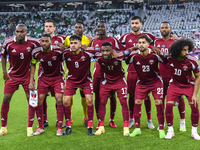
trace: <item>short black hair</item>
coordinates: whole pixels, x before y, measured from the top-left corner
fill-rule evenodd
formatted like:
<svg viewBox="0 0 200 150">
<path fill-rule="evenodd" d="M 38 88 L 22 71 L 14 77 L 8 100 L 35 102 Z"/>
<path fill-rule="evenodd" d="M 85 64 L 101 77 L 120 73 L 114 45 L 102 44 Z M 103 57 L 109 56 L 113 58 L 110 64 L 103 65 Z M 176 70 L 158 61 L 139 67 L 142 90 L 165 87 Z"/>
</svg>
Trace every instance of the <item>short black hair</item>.
<svg viewBox="0 0 200 150">
<path fill-rule="evenodd" d="M 109 42 L 105 42 L 100 46 L 110 46 L 112 49 L 112 44 Z"/>
<path fill-rule="evenodd" d="M 145 35 L 140 35 L 137 39 L 138 42 L 140 38 L 141 39 L 145 39 L 149 44 L 151 43 L 151 39 Z"/>
<path fill-rule="evenodd" d="M 79 35 L 73 35 L 69 38 L 70 42 L 72 40 L 79 40 L 81 43 L 82 39 Z"/>
<path fill-rule="evenodd" d="M 84 23 L 81 21 L 77 21 L 76 24 L 79 23 L 83 25 L 84 27 Z"/>
<path fill-rule="evenodd" d="M 181 39 L 174 43 L 169 47 L 169 55 L 170 55 L 174 58 L 176 59 L 180 54 L 183 49 L 183 47 L 188 46 L 189 48 L 189 52 L 193 51 L 194 45 L 193 41 L 191 39 L 185 38 L 186 39 Z"/>
<path fill-rule="evenodd" d="M 101 20 L 97 22 L 99 23 L 97 24 L 102 23 L 106 26 L 104 27 L 107 27 L 107 25 L 105 21 Z"/>
<path fill-rule="evenodd" d="M 51 40 L 52 40 L 51 35 L 46 33 L 41 36 L 43 37 L 49 37 L 50 39 Z"/>
<path fill-rule="evenodd" d="M 161 24 L 165 23 L 169 24 L 170 27 L 170 23 L 166 21 L 164 21 L 160 24 L 163 25 Z"/>
<path fill-rule="evenodd" d="M 50 22 L 52 22 L 55 28 L 55 26 L 56 26 L 54 21 L 51 19 L 47 19 L 46 21 L 45 19 L 45 23 Z"/>
<path fill-rule="evenodd" d="M 139 20 L 142 24 L 142 20 L 140 16 L 134 16 L 130 19 L 132 20 L 136 20 L 139 19 Z"/>
</svg>

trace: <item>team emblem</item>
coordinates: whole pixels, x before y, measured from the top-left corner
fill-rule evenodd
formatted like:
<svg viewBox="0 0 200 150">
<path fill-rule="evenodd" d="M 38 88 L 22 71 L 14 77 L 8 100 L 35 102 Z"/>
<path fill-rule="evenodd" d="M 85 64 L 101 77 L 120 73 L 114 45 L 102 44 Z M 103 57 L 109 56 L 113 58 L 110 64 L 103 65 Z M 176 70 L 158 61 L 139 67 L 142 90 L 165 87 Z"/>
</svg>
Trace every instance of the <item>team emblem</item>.
<svg viewBox="0 0 200 150">
<path fill-rule="evenodd" d="M 167 46 L 164 44 L 160 46 L 163 48 L 165 48 Z"/>
<path fill-rule="evenodd" d="M 57 59 L 57 56 L 53 56 L 52 59 L 55 60 Z"/>
<path fill-rule="evenodd" d="M 154 62 L 154 60 L 150 60 L 149 63 L 151 66 Z"/>
<path fill-rule="evenodd" d="M 118 65 L 118 62 L 116 61 L 113 63 L 116 65 Z"/>
<path fill-rule="evenodd" d="M 102 65 L 105 65 L 103 62 Z"/>
<path fill-rule="evenodd" d="M 56 45 L 60 42 L 57 41 L 55 41 L 54 44 Z"/>
<path fill-rule="evenodd" d="M 187 66 L 183 66 L 183 70 L 186 71 L 188 70 L 188 67 Z"/>
<path fill-rule="evenodd" d="M 81 57 L 82 61 L 85 61 L 85 56 L 83 56 Z"/>
<path fill-rule="evenodd" d="M 27 47 L 27 51 L 30 52 L 31 51 L 31 47 Z"/>
</svg>

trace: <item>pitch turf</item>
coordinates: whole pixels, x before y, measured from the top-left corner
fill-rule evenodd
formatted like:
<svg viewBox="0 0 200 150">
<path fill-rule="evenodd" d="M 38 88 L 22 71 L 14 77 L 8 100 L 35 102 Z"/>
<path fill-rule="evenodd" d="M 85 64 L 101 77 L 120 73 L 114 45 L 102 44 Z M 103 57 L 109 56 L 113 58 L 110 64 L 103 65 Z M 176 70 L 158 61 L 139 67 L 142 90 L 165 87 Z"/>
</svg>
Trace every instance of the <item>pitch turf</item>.
<svg viewBox="0 0 200 150">
<path fill-rule="evenodd" d="M 191 112 L 187 100 L 185 100 L 186 106 L 186 124 L 187 132 L 179 132 L 179 125 L 180 119 L 177 107 L 174 107 L 174 127 L 175 137 L 171 140 L 159 139 L 158 134 L 157 128 L 158 124 L 156 114 L 156 110 L 153 98 L 152 99 L 152 119 L 154 124 L 156 128 L 152 130 L 147 128 L 146 119 L 146 113 L 143 104 L 142 109 L 141 123 L 141 127 L 142 135 L 135 137 L 123 137 L 123 123 L 122 118 L 121 107 L 119 101 L 118 101 L 116 113 L 115 118 L 115 122 L 118 128 L 112 128 L 108 125 L 110 113 L 109 108 L 109 100 L 107 106 L 107 113 L 105 119 L 105 134 L 98 136 L 87 136 L 87 128 L 83 124 L 83 115 L 79 91 L 77 93 L 74 97 L 74 103 L 73 110 L 72 114 L 74 122 L 72 125 L 72 132 L 70 135 L 58 137 L 56 135 L 57 130 L 55 125 L 56 119 L 55 99 L 49 96 L 47 101 L 48 105 L 48 115 L 49 127 L 45 128 L 45 133 L 39 136 L 27 137 L 26 133 L 28 121 L 28 106 L 26 98 L 22 87 L 20 86 L 18 91 L 15 92 L 12 99 L 10 104 L 10 108 L 8 116 L 8 134 L 0 137 L 0 149 L 3 150 L 7 149 L 11 150 L 12 149 L 16 150 L 18 149 L 22 150 L 41 149 L 67 149 L 71 150 L 76 149 L 88 150 L 89 149 L 96 150 L 113 149 L 117 150 L 142 149 L 148 150 L 157 149 L 177 149 L 199 149 L 199 145 L 200 141 L 197 141 L 191 138 L 191 123 L 190 116 Z M 0 74 L 0 106 L 3 99 L 3 95 L 4 81 L 2 77 L 2 71 Z M 94 113 L 94 132 L 97 125 L 96 115 Z M 38 123 L 35 116 L 35 121 L 33 127 L 35 132 Z M 123 66 L 126 71 L 127 66 L 123 62 Z M 134 128 L 130 128 L 130 132 L 132 132 Z M 167 131 L 167 126 L 165 129 L 165 134 Z M 2 70 L 1 64 L 0 66 L 0 70 Z"/>
</svg>

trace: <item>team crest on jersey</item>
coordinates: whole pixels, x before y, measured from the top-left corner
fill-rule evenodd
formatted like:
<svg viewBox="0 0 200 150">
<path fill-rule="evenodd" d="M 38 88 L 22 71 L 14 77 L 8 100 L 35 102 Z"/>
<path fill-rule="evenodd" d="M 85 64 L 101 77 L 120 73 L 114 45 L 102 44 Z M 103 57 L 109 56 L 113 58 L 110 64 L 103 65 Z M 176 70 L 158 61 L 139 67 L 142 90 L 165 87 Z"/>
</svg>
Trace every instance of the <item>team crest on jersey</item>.
<svg viewBox="0 0 200 150">
<path fill-rule="evenodd" d="M 54 44 L 56 45 L 60 42 L 57 41 L 55 41 Z"/>
<path fill-rule="evenodd" d="M 149 63 L 151 66 L 154 62 L 154 60 L 150 60 Z"/>
<path fill-rule="evenodd" d="M 31 51 L 31 47 L 27 47 L 27 51 L 30 52 Z"/>
<path fill-rule="evenodd" d="M 188 67 L 187 66 L 183 66 L 183 70 L 186 71 L 188 70 Z"/>
<path fill-rule="evenodd" d="M 85 61 L 85 56 L 83 56 L 81 57 L 82 61 Z"/>
<path fill-rule="evenodd" d="M 103 63 L 101 63 L 101 65 L 106 65 Z"/>
<path fill-rule="evenodd" d="M 57 56 L 53 56 L 52 59 L 55 60 L 57 59 Z"/>
<path fill-rule="evenodd" d="M 160 46 L 163 48 L 165 48 L 167 46 L 164 44 Z"/>
<path fill-rule="evenodd" d="M 116 65 L 118 65 L 118 62 L 116 61 L 113 63 Z"/>
</svg>

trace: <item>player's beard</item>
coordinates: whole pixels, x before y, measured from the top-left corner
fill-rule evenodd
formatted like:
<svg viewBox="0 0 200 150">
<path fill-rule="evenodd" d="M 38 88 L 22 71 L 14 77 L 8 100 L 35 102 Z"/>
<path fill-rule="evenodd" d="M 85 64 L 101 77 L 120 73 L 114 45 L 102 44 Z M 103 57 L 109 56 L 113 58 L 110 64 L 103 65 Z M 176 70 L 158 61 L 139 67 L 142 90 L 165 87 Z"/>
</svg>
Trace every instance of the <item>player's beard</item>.
<svg viewBox="0 0 200 150">
<path fill-rule="evenodd" d="M 144 48 L 143 50 L 139 49 L 140 51 L 141 52 L 145 52 L 147 49 Z"/>
<path fill-rule="evenodd" d="M 139 28 L 136 27 L 132 28 L 133 32 L 137 32 L 141 29 L 138 27 Z"/>
<path fill-rule="evenodd" d="M 186 60 L 188 55 L 187 53 L 186 55 L 182 57 L 185 61 Z"/>
<path fill-rule="evenodd" d="M 164 37 L 167 37 L 169 34 L 169 32 L 166 32 L 166 34 L 163 34 L 161 31 L 161 35 Z"/>
<path fill-rule="evenodd" d="M 110 60 L 111 56 L 112 55 L 103 55 L 103 59 L 106 60 Z M 104 56 L 107 56 L 107 58 L 104 58 Z"/>
<path fill-rule="evenodd" d="M 49 45 L 48 47 L 45 45 L 43 45 L 42 47 L 44 51 L 47 51 L 50 47 Z M 45 46 L 47 47 L 45 48 L 44 46 Z"/>
</svg>

